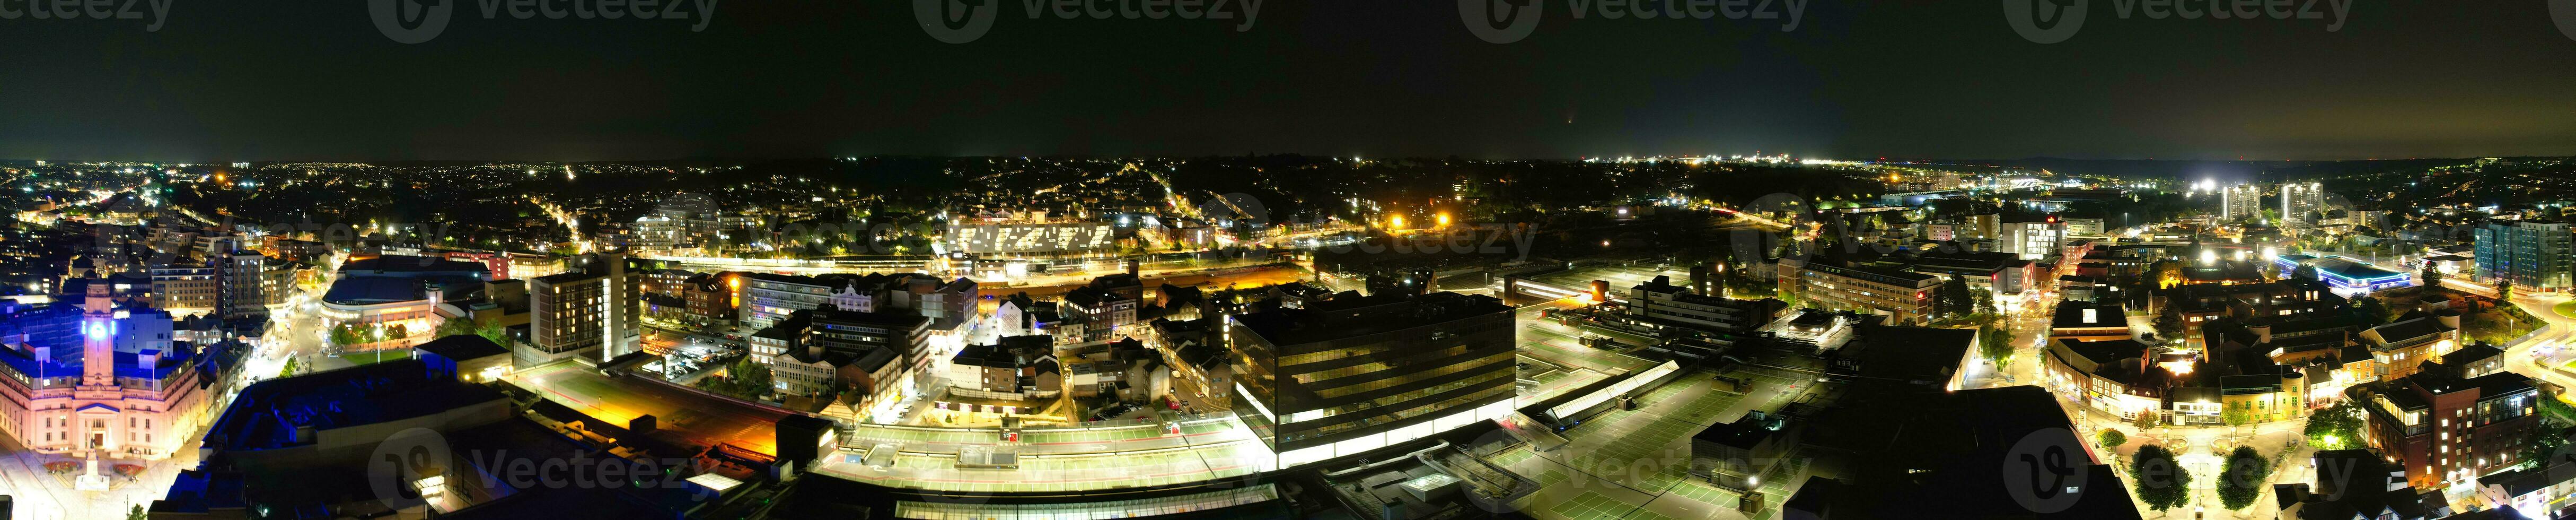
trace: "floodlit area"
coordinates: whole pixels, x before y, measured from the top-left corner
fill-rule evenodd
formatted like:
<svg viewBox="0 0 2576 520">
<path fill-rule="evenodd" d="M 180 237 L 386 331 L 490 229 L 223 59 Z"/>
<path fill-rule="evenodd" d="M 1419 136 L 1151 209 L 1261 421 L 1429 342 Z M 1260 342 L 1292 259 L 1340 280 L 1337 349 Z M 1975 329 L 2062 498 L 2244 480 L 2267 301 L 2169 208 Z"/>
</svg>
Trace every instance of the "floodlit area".
<svg viewBox="0 0 2576 520">
<path fill-rule="evenodd" d="M 1185 513 L 1264 502 L 1279 499 L 1279 492 L 1273 485 L 1257 484 L 1248 487 L 1159 498 L 1059 504 L 936 503 L 930 502 L 898 501 L 895 510 L 895 518 L 922 520 L 1099 520 Z"/>
<path fill-rule="evenodd" d="M 1830 388 L 1812 388 L 1812 380 L 1765 372 L 1738 371 L 1724 375 L 1753 381 L 1749 392 L 1739 393 L 1717 389 L 1712 373 L 1693 371 L 1645 393 L 1635 410 L 1612 409 L 1561 433 L 1572 442 L 1561 448 L 1538 453 L 1524 449 L 1509 450 L 1488 460 L 1539 481 L 1542 486 L 1526 512 L 1540 518 L 1579 520 L 1612 519 L 1642 520 L 1716 518 L 1770 520 L 1803 477 L 1808 465 L 1804 457 L 1792 456 L 1759 480 L 1764 506 L 1751 517 L 1736 512 L 1745 493 L 1716 486 L 1689 475 L 1691 460 L 1690 437 L 1710 425 L 1734 421 L 1752 411 L 1774 412 L 1802 398 L 1831 395 Z"/>
<path fill-rule="evenodd" d="M 511 379 L 552 401 L 604 421 L 621 424 L 643 415 L 655 415 L 660 429 L 679 432 L 690 439 L 707 444 L 728 444 L 765 454 L 776 454 L 775 422 L 788 414 L 778 410 L 751 406 L 645 380 L 635 376 L 609 377 L 581 365 L 567 362 L 537 367 L 511 375 Z"/>
<path fill-rule="evenodd" d="M 844 440 L 843 448 L 825 456 L 813 470 L 819 473 L 876 485 L 935 491 L 995 493 L 1020 492 L 1073 492 L 1182 484 L 1253 476 L 1277 468 L 1277 455 L 1251 435 L 1250 431 L 1230 416 L 1185 421 L 1179 434 L 1171 434 L 1163 424 L 1132 427 L 1024 431 L 1022 442 L 999 441 L 999 430 L 946 430 L 893 427 L 863 427 Z M 881 446 L 892 446 L 892 456 L 872 456 L 887 453 Z"/>
</svg>

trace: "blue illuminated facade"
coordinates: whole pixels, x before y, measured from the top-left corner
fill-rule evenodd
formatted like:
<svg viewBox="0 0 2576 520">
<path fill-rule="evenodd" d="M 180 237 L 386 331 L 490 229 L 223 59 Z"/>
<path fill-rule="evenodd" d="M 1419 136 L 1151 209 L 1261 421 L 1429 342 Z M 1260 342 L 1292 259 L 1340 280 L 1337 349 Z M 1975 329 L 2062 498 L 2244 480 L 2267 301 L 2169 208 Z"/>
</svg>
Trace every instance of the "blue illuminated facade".
<svg viewBox="0 0 2576 520">
<path fill-rule="evenodd" d="M 2370 264 L 2338 256 L 2317 257 L 2303 253 L 2277 256 L 2274 261 L 2285 274 L 2303 264 L 2315 268 L 2320 281 L 2325 283 L 2337 294 L 2353 296 L 2384 290 L 2414 285 L 2413 277 L 2409 274 L 2380 268 Z"/>
</svg>

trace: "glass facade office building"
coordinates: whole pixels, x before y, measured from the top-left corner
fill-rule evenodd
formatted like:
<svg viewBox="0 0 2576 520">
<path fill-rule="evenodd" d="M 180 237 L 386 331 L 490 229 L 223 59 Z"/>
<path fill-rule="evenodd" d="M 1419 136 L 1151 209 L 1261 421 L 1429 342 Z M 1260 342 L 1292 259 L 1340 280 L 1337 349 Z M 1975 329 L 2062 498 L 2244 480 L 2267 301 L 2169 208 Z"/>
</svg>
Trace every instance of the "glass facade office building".
<svg viewBox="0 0 2576 520">
<path fill-rule="evenodd" d="M 1440 293 L 1417 296 L 1385 295 L 1329 300 L 1298 309 L 1277 309 L 1229 317 L 1227 336 L 1239 354 L 1234 405 L 1237 416 L 1279 456 L 1280 468 L 1361 453 L 1508 415 L 1514 410 L 1515 337 L 1510 308 L 1493 297 Z"/>
</svg>

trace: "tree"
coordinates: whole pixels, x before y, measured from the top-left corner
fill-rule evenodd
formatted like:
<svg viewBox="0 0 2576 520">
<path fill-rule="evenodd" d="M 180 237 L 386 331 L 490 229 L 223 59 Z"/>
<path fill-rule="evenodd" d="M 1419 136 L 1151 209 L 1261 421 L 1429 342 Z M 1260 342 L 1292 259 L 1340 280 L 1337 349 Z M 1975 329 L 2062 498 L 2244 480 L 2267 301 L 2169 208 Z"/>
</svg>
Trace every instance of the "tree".
<svg viewBox="0 0 2576 520">
<path fill-rule="evenodd" d="M 2388 323 L 2393 316 L 2385 302 L 2379 298 L 2364 296 L 2353 300 L 2351 309 L 2354 316 L 2362 320 L 2368 325 L 2374 326 Z"/>
<path fill-rule="evenodd" d="M 289 357 L 284 364 L 278 377 L 282 378 L 294 376 L 299 366 L 297 358 Z"/>
<path fill-rule="evenodd" d="M 2227 406 L 2221 415 L 2222 422 L 2229 426 L 2239 426 L 2252 423 L 2252 412 L 2240 404 Z"/>
<path fill-rule="evenodd" d="M 2292 272 L 2291 278 L 2296 280 L 2315 281 L 2320 279 L 2317 269 L 2313 265 L 2302 263 L 2295 268 Z"/>
<path fill-rule="evenodd" d="M 2564 451 L 2568 445 L 2567 432 L 2564 426 L 2550 419 L 2543 419 L 2540 425 L 2529 430 L 2524 438 L 2517 445 L 2516 459 L 2520 468 L 2531 469 L 2540 467 L 2548 461 L 2551 457 Z M 2548 396 L 2541 400 L 2552 400 Z"/>
<path fill-rule="evenodd" d="M 142 505 L 136 504 L 131 507 L 126 517 L 127 520 L 145 520 L 149 518 L 148 513 Z"/>
<path fill-rule="evenodd" d="M 440 338 L 459 335 L 478 335 L 498 345 L 506 347 L 510 345 L 506 329 L 497 322 L 486 322 L 463 318 L 452 318 L 444 321 L 435 331 L 434 335 Z"/>
<path fill-rule="evenodd" d="M 2307 418 L 2303 433 L 2310 444 L 2320 449 L 2344 449 L 2355 446 L 2360 442 L 2361 412 L 2358 406 L 2349 401 L 2345 401 L 2316 412 Z"/>
<path fill-rule="evenodd" d="M 1979 339 L 1981 355 L 1995 363 L 1996 367 L 2000 369 L 2008 364 L 2015 351 L 2014 339 L 2016 332 L 2007 320 L 1994 327 L 1987 328 L 1981 332 Z"/>
<path fill-rule="evenodd" d="M 2184 277 L 2184 264 L 2177 261 L 2165 261 L 2157 264 L 2155 268 L 2157 276 L 2157 288 L 2162 289 L 2180 285 Z"/>
<path fill-rule="evenodd" d="M 1992 314 L 1996 313 L 1993 299 L 1991 295 L 1991 291 L 1983 289 L 1971 290 L 1970 294 L 1973 301 L 1975 312 L 1981 314 Z"/>
<path fill-rule="evenodd" d="M 2153 510 L 2160 511 L 2183 506 L 2189 502 L 2189 486 L 2191 479 L 2187 471 L 2177 463 L 2172 453 L 2158 445 L 2146 445 L 2139 448 L 2133 457 L 2130 472 L 2136 499 Z"/>
<path fill-rule="evenodd" d="M 2508 322 L 2503 312 L 2495 310 L 2488 310 L 2473 313 L 2463 317 L 2459 333 L 2462 338 L 2476 342 L 2501 345 L 2509 342 L 2519 334 Z"/>
<path fill-rule="evenodd" d="M 2422 280 L 2422 285 L 2429 286 L 2440 286 L 2444 276 L 2431 262 L 2427 262 L 2425 267 L 2421 271 L 2419 275 Z"/>
<path fill-rule="evenodd" d="M 2176 302 L 2168 302 L 2161 313 L 2153 322 L 2153 326 L 2158 335 L 2169 343 L 2181 340 L 2186 331 L 2184 327 L 2186 323 L 2180 313 Z"/>
<path fill-rule="evenodd" d="M 2160 414 L 2153 411 L 2142 411 L 2131 419 L 2131 424 L 2140 429 L 2143 434 L 2148 430 L 2162 425 Z"/>
<path fill-rule="evenodd" d="M 343 346 L 359 344 L 365 342 L 363 337 L 356 329 L 344 324 L 332 328 L 329 333 L 329 340 L 336 345 Z"/>
<path fill-rule="evenodd" d="M 772 373 L 767 365 L 756 362 L 747 356 L 737 360 L 728 369 L 728 377 L 736 394 L 747 399 L 756 399 L 768 393 L 773 387 Z"/>
<path fill-rule="evenodd" d="M 2510 305 L 2513 295 L 2514 289 L 2514 283 L 2509 279 L 2503 278 L 2499 278 L 2496 287 L 2496 292 L 2498 300 Z"/>
<path fill-rule="evenodd" d="M 1939 287 L 1935 300 L 1936 313 L 1945 317 L 1968 313 L 1974 311 L 1974 306 L 1969 300 L 1971 296 L 1971 290 L 1967 285 L 1964 277 L 1954 276 Z"/>
<path fill-rule="evenodd" d="M 729 378 L 709 376 L 700 379 L 693 385 L 700 389 L 713 393 L 728 395 L 739 395 Z"/>
<path fill-rule="evenodd" d="M 2097 446 L 2105 451 L 2111 451 L 2126 443 L 2127 439 L 2126 435 L 2116 429 L 2108 428 L 2104 428 L 2097 436 Z"/>
<path fill-rule="evenodd" d="M 2550 398 L 2538 399 L 2538 410 L 2545 420 L 2552 420 L 2559 425 L 2565 425 L 2576 424 L 2576 405 L 2571 405 L 2558 399 Z"/>
<path fill-rule="evenodd" d="M 2269 461 L 2249 446 L 2238 446 L 2226 457 L 2224 469 L 2217 483 L 2217 492 L 2223 505 L 2229 510 L 2241 510 L 2254 504 L 2267 484 L 2270 471 Z"/>
</svg>

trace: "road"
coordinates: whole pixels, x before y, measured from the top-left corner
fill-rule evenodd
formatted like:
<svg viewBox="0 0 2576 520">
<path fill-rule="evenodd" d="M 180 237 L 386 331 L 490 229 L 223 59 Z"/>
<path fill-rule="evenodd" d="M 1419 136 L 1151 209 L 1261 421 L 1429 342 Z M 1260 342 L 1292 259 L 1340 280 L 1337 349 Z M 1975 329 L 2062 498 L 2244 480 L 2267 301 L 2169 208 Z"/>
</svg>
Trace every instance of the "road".
<svg viewBox="0 0 2576 520">
<path fill-rule="evenodd" d="M 622 424 L 640 415 L 656 415 L 660 429 L 677 432 L 692 441 L 705 444 L 728 443 L 762 453 L 775 454 L 775 422 L 789 413 L 771 408 L 753 406 L 629 377 L 609 378 L 576 363 L 557 363 L 522 371 L 509 377 L 513 382 L 532 389 L 545 398 L 605 421 Z"/>
<path fill-rule="evenodd" d="M 1082 428 L 1034 428 L 1024 430 L 1020 442 L 1000 442 L 996 429 L 933 428 L 861 424 L 852 431 L 844 445 L 865 446 L 881 443 L 901 443 L 903 452 L 949 454 L 976 447 L 1011 446 L 1018 454 L 1031 455 L 1107 454 L 1222 444 L 1256 439 L 1251 432 L 1229 416 L 1189 421 L 1179 435 L 1170 434 L 1165 423 L 1159 421 L 1130 427 Z"/>
<path fill-rule="evenodd" d="M 1141 276 L 1145 291 L 1150 295 L 1157 288 L 1166 284 L 1201 287 L 1210 290 L 1238 287 L 1254 287 L 1302 281 L 1307 278 L 1307 273 L 1298 267 L 1282 267 L 1244 268 L 1240 271 L 1217 274 L 1204 274 L 1193 272 L 1185 274 L 1156 274 L 1148 272 Z M 1041 299 L 1058 296 L 1084 286 L 1093 276 L 1067 279 L 1054 279 L 1033 283 L 1023 280 L 1014 285 L 986 285 L 981 289 L 984 293 L 998 296 L 1026 292 L 1033 298 Z"/>
</svg>

